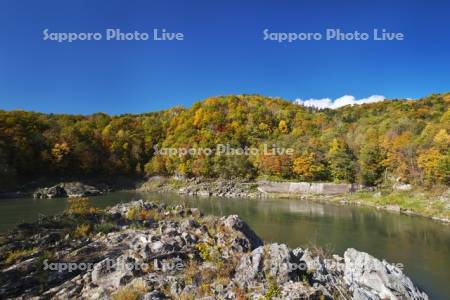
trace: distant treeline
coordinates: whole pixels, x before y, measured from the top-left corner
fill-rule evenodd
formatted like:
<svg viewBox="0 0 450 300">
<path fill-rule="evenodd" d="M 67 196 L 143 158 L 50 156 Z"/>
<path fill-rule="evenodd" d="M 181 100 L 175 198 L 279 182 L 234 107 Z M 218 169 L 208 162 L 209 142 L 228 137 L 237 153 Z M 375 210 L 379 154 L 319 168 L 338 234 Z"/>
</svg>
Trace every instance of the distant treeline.
<svg viewBox="0 0 450 300">
<path fill-rule="evenodd" d="M 450 184 L 450 94 L 435 94 L 420 100 L 395 100 L 356 106 L 349 106 L 334 110 L 317 110 L 301 106 L 288 101 L 255 95 L 229 96 L 209 98 L 195 104 L 190 108 L 175 107 L 165 111 L 147 114 L 111 116 L 100 113 L 87 116 L 45 114 L 21 111 L 0 112 L 0 183 L 3 187 L 42 176 L 74 175 L 78 176 L 151 175 L 170 175 L 177 174 L 189 176 L 253 178 L 263 176 L 310 181 L 356 182 L 367 185 L 374 185 L 395 180 L 425 185 Z M 217 144 L 228 144 L 232 147 L 241 148 L 247 147 L 262 149 L 266 145 L 294 149 L 294 155 L 273 155 L 261 151 L 257 154 L 233 156 L 215 155 L 181 155 L 171 156 L 155 154 L 155 148 L 216 148 Z"/>
</svg>

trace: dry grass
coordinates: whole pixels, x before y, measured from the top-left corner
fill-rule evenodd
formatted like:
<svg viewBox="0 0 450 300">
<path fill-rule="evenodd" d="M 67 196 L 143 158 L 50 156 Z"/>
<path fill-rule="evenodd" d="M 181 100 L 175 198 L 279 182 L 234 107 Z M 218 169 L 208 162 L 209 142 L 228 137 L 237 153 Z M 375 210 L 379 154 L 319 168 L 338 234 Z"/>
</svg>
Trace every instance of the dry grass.
<svg viewBox="0 0 450 300">
<path fill-rule="evenodd" d="M 30 256 L 37 252 L 37 249 L 35 248 L 31 248 L 33 249 L 24 249 L 12 251 L 7 253 L 5 261 L 6 264 L 10 264 L 14 263 L 18 260 L 22 258 Z"/>
<path fill-rule="evenodd" d="M 142 281 L 136 281 L 122 288 L 111 295 L 112 300 L 139 300 L 147 291 L 147 289 L 145 285 Z"/>
<path fill-rule="evenodd" d="M 97 212 L 97 209 L 91 206 L 89 198 L 83 197 L 85 198 L 72 198 L 68 200 L 69 206 L 70 207 L 66 211 L 70 214 L 77 215 L 83 215 L 92 214 Z"/>
<path fill-rule="evenodd" d="M 128 210 L 127 215 L 127 219 L 134 221 L 137 220 L 143 220 L 141 221 L 148 220 L 153 220 L 157 221 L 161 219 L 161 216 L 157 211 L 153 210 L 148 210 L 136 207 L 133 207 Z"/>
<path fill-rule="evenodd" d="M 195 278 L 198 273 L 199 266 L 197 262 L 193 260 L 190 260 L 186 267 L 184 271 L 184 278 L 186 283 L 189 284 L 193 284 Z"/>
</svg>

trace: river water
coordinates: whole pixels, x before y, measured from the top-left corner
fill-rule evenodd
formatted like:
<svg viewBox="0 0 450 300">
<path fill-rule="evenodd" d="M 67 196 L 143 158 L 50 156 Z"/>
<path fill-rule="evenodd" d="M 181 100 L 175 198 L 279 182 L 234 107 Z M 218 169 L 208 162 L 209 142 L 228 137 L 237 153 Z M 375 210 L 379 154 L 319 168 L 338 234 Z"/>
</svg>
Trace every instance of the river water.
<svg viewBox="0 0 450 300">
<path fill-rule="evenodd" d="M 400 215 L 368 208 L 320 203 L 306 200 L 292 199 L 232 199 L 183 197 L 173 194 L 160 194 L 128 192 L 115 192 L 107 195 L 91 198 L 92 205 L 102 208 L 131 200 L 144 199 L 165 202 L 171 204 L 182 203 L 188 206 L 200 208 L 205 214 L 222 215 L 239 214 L 265 242 L 285 243 L 291 247 L 303 247 L 320 246 L 340 255 L 349 247 L 367 252 L 376 257 L 383 258 L 392 263 L 403 264 L 405 272 L 416 284 L 427 292 L 431 299 L 450 299 L 450 227 L 425 218 Z M 0 232 L 8 231 L 18 223 L 34 221 L 41 214 L 49 215 L 61 212 L 67 207 L 67 199 L 26 199 L 8 199 L 0 200 Z"/>
</svg>

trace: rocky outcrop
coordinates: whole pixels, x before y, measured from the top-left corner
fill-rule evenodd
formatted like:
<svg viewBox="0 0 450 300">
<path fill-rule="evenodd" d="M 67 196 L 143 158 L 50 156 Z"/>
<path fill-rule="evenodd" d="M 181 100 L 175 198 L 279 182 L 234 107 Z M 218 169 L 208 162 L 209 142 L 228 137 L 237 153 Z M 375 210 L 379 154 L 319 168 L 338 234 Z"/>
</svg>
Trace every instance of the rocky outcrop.
<svg viewBox="0 0 450 300">
<path fill-rule="evenodd" d="M 344 280 L 350 291 L 360 299 L 423 299 L 427 298 L 426 294 L 415 287 L 411 280 L 403 274 L 401 270 L 385 261 L 381 261 L 364 252 L 360 252 L 354 249 L 348 249 L 344 255 L 344 263 L 343 267 L 344 273 Z"/>
<path fill-rule="evenodd" d="M 117 205 L 103 212 L 89 210 L 84 214 L 47 217 L 34 224 L 24 224 L 0 239 L 0 298 L 43 299 L 225 299 L 418 299 L 428 299 L 427 295 L 421 291 L 395 266 L 353 249 L 348 249 L 342 258 L 336 255 L 328 257 L 318 252 L 300 248 L 292 249 L 283 244 L 264 244 L 246 223 L 235 215 L 224 217 L 203 216 L 198 209 L 179 206 L 170 207 L 140 200 Z M 90 228 L 89 232 L 80 231 L 80 227 Z"/>
<path fill-rule="evenodd" d="M 84 184 L 80 182 L 69 182 L 67 183 L 61 183 L 51 187 L 37 189 L 33 194 L 33 198 L 47 198 L 76 197 L 80 197 L 95 196 L 100 195 L 104 193 L 106 189 L 102 189 L 92 186 Z"/>
<path fill-rule="evenodd" d="M 343 258 L 336 255 L 328 258 L 312 254 L 310 250 L 298 248 L 291 251 L 285 244 L 271 244 L 255 249 L 250 253 L 243 256 L 236 271 L 235 279 L 242 288 L 254 290 L 267 278 L 272 278 L 281 291 L 287 290 L 283 299 L 308 299 L 314 296 L 323 295 L 327 298 L 362 299 L 428 299 L 427 295 L 416 287 L 409 278 L 405 276 L 399 268 L 384 261 L 380 261 L 366 253 L 351 249 L 346 250 Z M 258 298 L 260 292 L 253 293 L 251 298 Z"/>
</svg>

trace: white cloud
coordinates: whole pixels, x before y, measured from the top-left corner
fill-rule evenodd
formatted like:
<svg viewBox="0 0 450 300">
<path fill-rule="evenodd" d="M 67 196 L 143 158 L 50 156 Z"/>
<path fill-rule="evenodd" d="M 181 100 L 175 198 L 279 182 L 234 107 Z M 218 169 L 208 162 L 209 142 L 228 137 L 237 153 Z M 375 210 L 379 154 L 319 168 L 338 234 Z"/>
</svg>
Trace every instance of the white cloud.
<svg viewBox="0 0 450 300">
<path fill-rule="evenodd" d="M 297 99 L 293 102 L 302 105 L 306 107 L 314 107 L 320 109 L 328 108 L 332 109 L 336 109 L 348 105 L 358 105 L 366 103 L 373 103 L 383 101 L 387 98 L 381 95 L 373 95 L 366 98 L 357 99 L 353 96 L 349 95 L 345 95 L 339 98 L 338 98 L 333 101 L 332 99 L 328 98 L 315 99 L 313 98 L 305 100 Z"/>
</svg>

